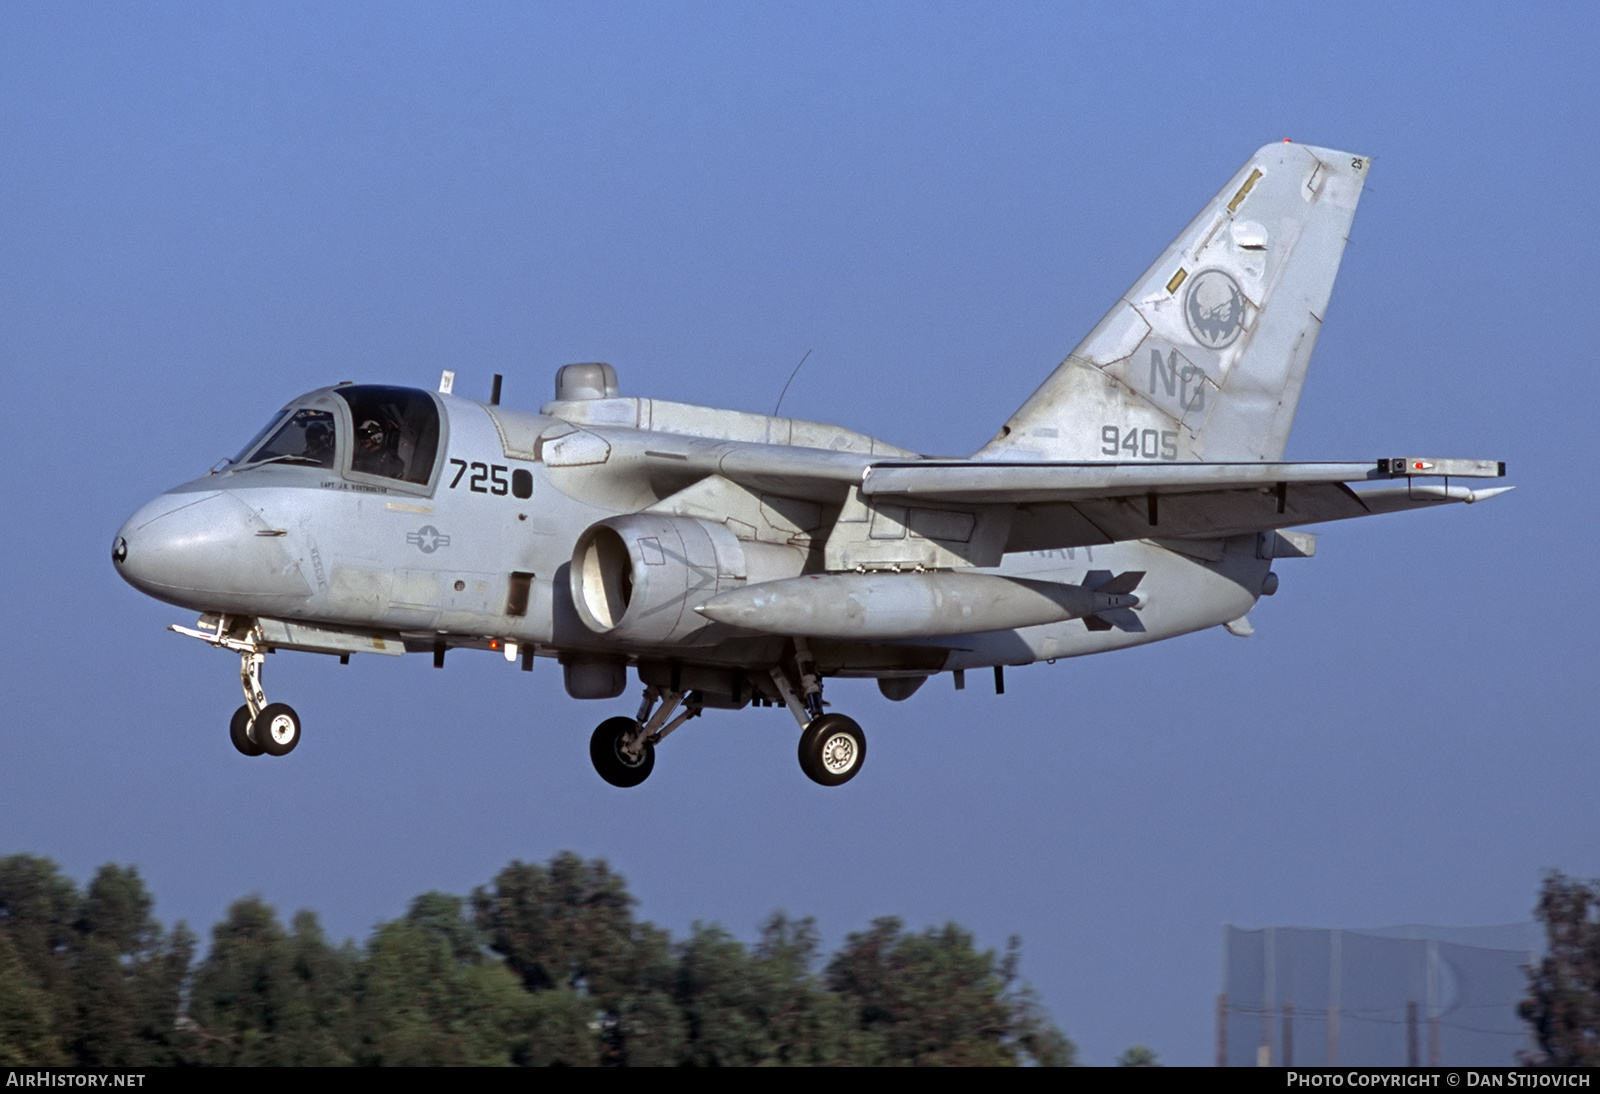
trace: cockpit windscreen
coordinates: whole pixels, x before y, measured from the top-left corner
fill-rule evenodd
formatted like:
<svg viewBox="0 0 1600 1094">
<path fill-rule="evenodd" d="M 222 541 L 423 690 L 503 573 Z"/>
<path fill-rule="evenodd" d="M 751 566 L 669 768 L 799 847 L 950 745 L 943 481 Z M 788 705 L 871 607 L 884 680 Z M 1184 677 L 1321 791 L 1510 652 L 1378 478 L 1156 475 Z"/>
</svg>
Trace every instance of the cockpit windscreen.
<svg viewBox="0 0 1600 1094">
<path fill-rule="evenodd" d="M 271 423 L 263 433 L 282 423 L 266 442 L 251 452 L 249 445 L 234 462 L 256 465 L 275 462 L 297 465 L 307 465 L 330 469 L 335 466 L 335 418 L 330 411 L 307 408 L 300 408 L 280 416 Z"/>
<path fill-rule="evenodd" d="M 270 419 L 268 423 L 243 446 L 235 456 L 228 460 L 228 464 L 237 465 L 243 463 L 246 457 L 265 439 L 275 431 L 288 415 L 288 410 L 280 410 Z"/>
</svg>

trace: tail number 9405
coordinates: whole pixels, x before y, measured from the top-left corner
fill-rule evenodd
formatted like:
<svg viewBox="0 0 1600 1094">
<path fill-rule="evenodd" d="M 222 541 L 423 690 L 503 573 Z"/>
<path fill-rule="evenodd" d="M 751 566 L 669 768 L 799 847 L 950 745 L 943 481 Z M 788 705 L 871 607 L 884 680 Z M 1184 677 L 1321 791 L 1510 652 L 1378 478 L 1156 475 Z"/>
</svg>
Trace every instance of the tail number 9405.
<svg viewBox="0 0 1600 1094">
<path fill-rule="evenodd" d="M 1178 431 L 1130 428 L 1124 431 L 1117 426 L 1108 424 L 1101 428 L 1101 455 L 1132 459 L 1176 461 L 1178 457 L 1177 445 Z"/>
</svg>

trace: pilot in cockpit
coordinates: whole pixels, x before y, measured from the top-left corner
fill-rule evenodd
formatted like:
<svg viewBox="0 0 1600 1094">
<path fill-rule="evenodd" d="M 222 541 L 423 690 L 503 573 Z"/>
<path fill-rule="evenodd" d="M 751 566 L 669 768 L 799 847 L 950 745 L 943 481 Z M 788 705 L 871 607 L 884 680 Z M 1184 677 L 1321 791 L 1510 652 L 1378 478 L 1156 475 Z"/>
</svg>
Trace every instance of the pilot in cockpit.
<svg viewBox="0 0 1600 1094">
<path fill-rule="evenodd" d="M 335 448 L 335 439 L 333 429 L 328 424 L 321 422 L 313 422 L 306 427 L 304 455 L 307 459 L 314 461 L 318 466 L 331 468 L 334 462 Z"/>
<path fill-rule="evenodd" d="M 399 479 L 404 473 L 404 463 L 389 446 L 389 436 L 382 423 L 374 419 L 368 419 L 363 421 L 357 429 L 357 450 L 353 463 L 354 471 Z"/>
</svg>

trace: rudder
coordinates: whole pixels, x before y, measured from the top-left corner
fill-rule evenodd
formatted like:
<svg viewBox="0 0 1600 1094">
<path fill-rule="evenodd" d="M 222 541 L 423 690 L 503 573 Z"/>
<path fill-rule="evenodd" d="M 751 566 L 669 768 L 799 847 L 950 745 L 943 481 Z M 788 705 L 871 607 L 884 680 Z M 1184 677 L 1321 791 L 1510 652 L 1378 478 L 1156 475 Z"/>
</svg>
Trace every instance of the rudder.
<svg viewBox="0 0 1600 1094">
<path fill-rule="evenodd" d="M 1367 157 L 1285 142 L 1261 147 L 976 457 L 989 459 L 1242 461 L 1280 459 L 1370 161 Z"/>
</svg>

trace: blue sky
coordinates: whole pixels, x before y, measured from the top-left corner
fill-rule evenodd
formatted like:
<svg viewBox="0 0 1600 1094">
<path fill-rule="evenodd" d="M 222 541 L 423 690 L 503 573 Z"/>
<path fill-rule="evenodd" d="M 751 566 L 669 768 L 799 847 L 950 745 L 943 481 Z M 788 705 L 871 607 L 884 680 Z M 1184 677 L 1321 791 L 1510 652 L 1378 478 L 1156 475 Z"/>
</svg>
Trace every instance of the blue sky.
<svg viewBox="0 0 1600 1094">
<path fill-rule="evenodd" d="M 11 409 L 0 447 L 10 471 L 0 705 L 0 851 L 47 854 L 80 879 L 105 860 L 137 863 L 159 899 L 158 916 L 207 929 L 239 895 L 318 910 L 333 933 L 359 937 L 425 889 L 466 892 L 513 858 L 542 860 L 563 849 L 612 861 L 659 924 L 714 920 L 747 937 L 771 909 L 816 916 L 830 944 L 882 914 L 969 925 L 988 946 L 1022 935 L 1024 972 L 1091 1064 L 1142 1041 L 1179 1064 L 1209 1061 L 1223 924 L 1485 924 L 1527 919 L 1544 868 L 1599 875 L 1592 491 L 1599 13 L 1593 6 L 1157 5 L 1090 11 L 1059 5 L 12 5 L 0 40 L 0 349 Z M 1325 528 L 1315 561 L 1281 563 L 1282 592 L 1256 609 L 1252 639 L 1211 632 L 1142 650 L 1010 672 L 1004 697 L 938 680 L 901 705 L 862 682 L 829 689 L 871 734 L 871 763 L 848 788 L 824 792 L 797 771 L 792 724 L 781 710 L 711 715 L 672 738 L 647 785 L 623 794 L 596 779 L 585 755 L 589 729 L 619 705 L 567 700 L 552 663 L 524 676 L 492 656 L 353 661 L 282 654 L 268 665 L 269 693 L 302 711 L 306 740 L 288 761 L 245 762 L 225 740 L 238 695 L 234 660 L 163 629 L 190 619 L 123 586 L 109 564 L 111 536 L 138 504 L 236 450 L 286 398 L 341 378 L 433 386 L 444 367 L 470 395 L 505 374 L 505 402 L 536 408 L 562 362 L 611 360 L 627 393 L 769 412 L 793 365 L 810 349 L 784 413 L 838 422 L 927 453 L 967 453 L 984 441 L 1255 148 L 1285 136 L 1375 158 L 1290 443 L 1290 458 L 1364 459 L 1408 452 L 1507 459 L 1516 491 L 1492 503 Z"/>
</svg>

